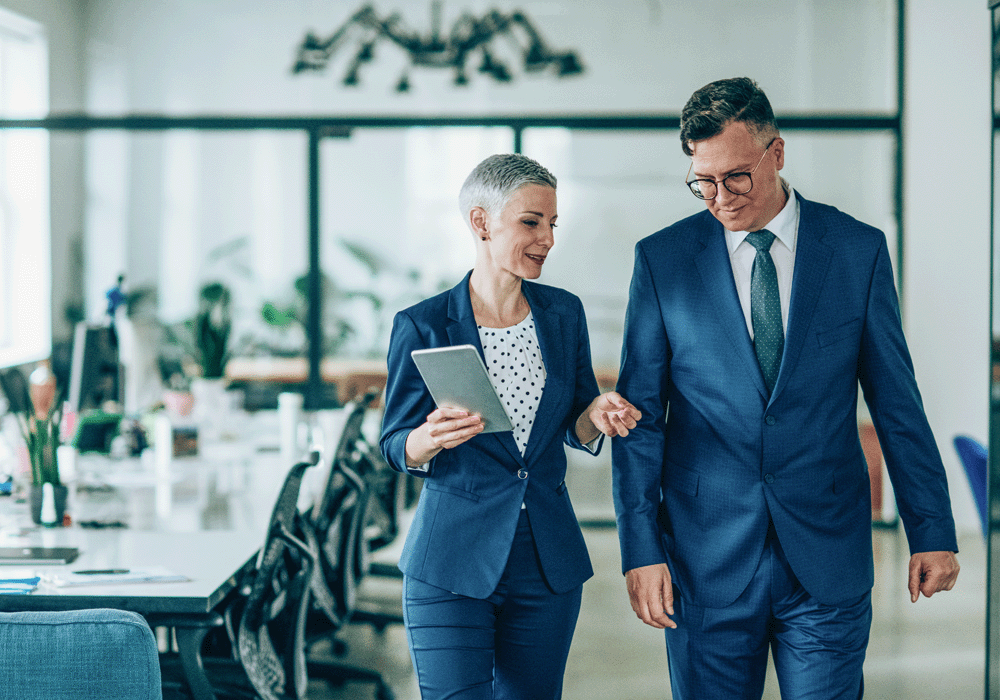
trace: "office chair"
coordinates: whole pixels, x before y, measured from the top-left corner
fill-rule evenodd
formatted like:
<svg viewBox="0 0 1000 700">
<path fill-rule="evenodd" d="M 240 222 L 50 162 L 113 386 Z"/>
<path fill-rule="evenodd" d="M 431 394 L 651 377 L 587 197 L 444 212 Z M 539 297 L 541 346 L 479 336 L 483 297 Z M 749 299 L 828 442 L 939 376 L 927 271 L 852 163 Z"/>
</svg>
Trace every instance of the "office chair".
<svg viewBox="0 0 1000 700">
<path fill-rule="evenodd" d="M 989 527 L 988 510 L 988 452 L 986 447 L 971 437 L 960 435 L 953 438 L 953 443 L 965 470 L 977 508 L 984 537 L 988 536 Z"/>
<path fill-rule="evenodd" d="M 367 439 L 361 427 L 367 412 L 379 397 L 379 389 L 369 389 L 367 393 L 352 404 L 352 410 L 343 430 L 335 458 L 337 465 L 345 470 L 345 475 L 354 481 L 358 489 L 365 488 L 368 492 L 360 503 L 360 528 L 355 535 L 354 555 L 355 577 L 350 622 L 369 624 L 381 633 L 390 624 L 402 624 L 401 595 L 373 595 L 359 589 L 361 582 L 368 577 L 401 579 L 402 575 L 397 566 L 389 564 L 376 567 L 371 556 L 373 552 L 393 542 L 399 532 L 399 520 L 406 507 L 407 487 L 410 482 L 419 480 L 407 478 L 394 470 L 384 461 L 377 447 Z"/>
<path fill-rule="evenodd" d="M 257 698 L 264 700 L 299 700 L 305 696 L 308 679 L 305 654 L 306 615 L 310 600 L 309 587 L 317 552 L 298 536 L 298 511 L 297 502 L 305 471 L 316 463 L 315 454 L 314 461 L 295 464 L 286 476 L 272 512 L 266 536 L 254 567 L 245 574 L 238 587 L 238 592 L 229 602 L 222 615 L 228 635 L 230 656 L 208 656 L 202 659 L 215 693 L 224 697 Z M 171 668 L 172 676 L 177 675 L 173 668 L 164 663 L 164 668 Z"/>
<path fill-rule="evenodd" d="M 300 518 L 300 529 L 303 539 L 318 552 L 318 562 L 311 581 L 312 607 L 307 619 L 307 643 L 311 646 L 322 640 L 329 640 L 335 653 L 343 655 L 347 646 L 334 635 L 355 616 L 358 585 L 366 573 L 369 547 L 366 525 L 373 500 L 370 484 L 352 468 L 358 465 L 358 456 L 365 453 L 357 447 L 362 439 L 361 429 L 367 407 L 377 394 L 371 392 L 345 406 L 348 416 L 329 464 L 329 471 L 321 499 Z M 379 672 L 334 661 L 321 660 L 310 654 L 307 667 L 309 675 L 338 686 L 350 680 L 374 684 L 376 697 L 380 700 L 391 700 L 393 695 Z"/>
<path fill-rule="evenodd" d="M 379 397 L 380 390 L 373 387 L 347 404 L 345 409 L 348 413 L 333 459 L 335 464 L 346 465 L 366 482 L 371 492 L 372 501 L 369 503 L 364 528 L 368 547 L 362 554 L 386 546 L 394 540 L 399 531 L 399 516 L 406 506 L 407 491 L 404 487 L 410 481 L 394 470 L 384 461 L 377 447 L 369 441 L 363 430 L 364 421 Z"/>
<path fill-rule="evenodd" d="M 161 677 L 156 644 L 152 631 L 142 616 L 128 611 L 112 609 L 0 613 L 0 667 L 4 671 L 0 683 L 0 696 L 29 700 L 162 700 Z"/>
</svg>

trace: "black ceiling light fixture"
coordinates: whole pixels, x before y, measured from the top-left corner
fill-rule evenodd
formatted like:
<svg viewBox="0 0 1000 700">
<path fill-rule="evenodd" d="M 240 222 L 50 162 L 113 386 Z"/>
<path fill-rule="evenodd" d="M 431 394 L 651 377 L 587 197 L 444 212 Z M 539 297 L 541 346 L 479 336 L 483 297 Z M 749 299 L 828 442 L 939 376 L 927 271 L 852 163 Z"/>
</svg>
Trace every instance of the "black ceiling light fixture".
<svg viewBox="0 0 1000 700">
<path fill-rule="evenodd" d="M 457 19 L 445 37 L 441 30 L 441 2 L 431 2 L 431 32 L 425 35 L 409 30 L 398 12 L 381 19 L 372 4 L 363 5 L 325 40 L 307 32 L 298 49 L 292 74 L 313 71 L 323 71 L 339 48 L 348 44 L 357 48 L 341 81 L 346 86 L 358 85 L 361 67 L 374 59 L 376 45 L 389 41 L 405 51 L 410 61 L 395 86 L 397 92 L 408 92 L 411 86 L 409 72 L 412 67 L 442 68 L 454 70 L 454 84 L 461 87 L 470 83 L 466 65 L 473 54 L 479 55 L 477 70 L 499 82 L 509 82 L 514 78 L 511 68 L 498 54 L 494 42 L 502 37 L 510 41 L 520 56 L 525 72 L 536 73 L 551 69 L 559 78 L 583 73 L 583 67 L 576 53 L 572 51 L 557 52 L 549 48 L 530 19 L 522 12 L 503 13 L 493 9 L 480 18 L 466 12 Z"/>
</svg>

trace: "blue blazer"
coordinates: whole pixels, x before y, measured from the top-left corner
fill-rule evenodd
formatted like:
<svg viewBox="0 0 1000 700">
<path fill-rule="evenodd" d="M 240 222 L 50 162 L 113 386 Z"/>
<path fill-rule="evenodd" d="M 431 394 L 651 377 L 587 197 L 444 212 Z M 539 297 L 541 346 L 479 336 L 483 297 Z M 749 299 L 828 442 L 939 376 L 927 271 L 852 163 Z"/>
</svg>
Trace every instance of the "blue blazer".
<svg viewBox="0 0 1000 700">
<path fill-rule="evenodd" d="M 526 505 L 544 576 L 555 593 L 570 591 L 593 575 L 590 559 L 564 483 L 567 464 L 564 444 L 582 449 L 573 429 L 577 418 L 599 392 L 591 361 L 589 338 L 582 304 L 576 296 L 559 289 L 523 280 L 522 289 L 532 309 L 547 379 L 523 458 L 511 432 L 480 434 L 456 448 L 441 451 L 431 460 L 429 473 L 411 472 L 426 478 L 398 565 L 406 575 L 444 589 L 474 598 L 486 598 L 494 592 L 507 562 L 522 504 Z M 379 446 L 392 468 L 405 472 L 405 441 L 410 431 L 421 425 L 436 407 L 410 356 L 411 350 L 471 343 L 483 353 L 470 299 L 469 274 L 455 287 L 396 314 L 390 341 L 384 417 Z"/>
<path fill-rule="evenodd" d="M 739 302 L 722 226 L 706 209 L 637 243 L 617 390 L 643 412 L 639 426 L 613 445 L 613 488 L 624 570 L 666 561 L 682 598 L 702 607 L 725 607 L 745 589 L 760 559 L 770 516 L 794 574 L 813 597 L 831 606 L 862 595 L 874 585 L 869 478 L 858 435 L 857 406 L 859 381 L 872 414 L 911 551 L 958 551 L 945 472 L 921 402 L 903 332 L 886 242 L 882 232 L 827 206 L 799 198 L 800 216 L 785 345 L 777 383 L 769 399 Z"/>
</svg>

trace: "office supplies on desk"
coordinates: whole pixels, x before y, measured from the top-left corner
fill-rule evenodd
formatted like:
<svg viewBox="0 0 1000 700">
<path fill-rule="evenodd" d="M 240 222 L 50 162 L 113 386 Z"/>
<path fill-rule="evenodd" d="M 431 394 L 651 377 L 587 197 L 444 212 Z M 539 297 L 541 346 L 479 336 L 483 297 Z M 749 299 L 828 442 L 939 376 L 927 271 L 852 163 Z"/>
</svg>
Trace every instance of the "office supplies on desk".
<svg viewBox="0 0 1000 700">
<path fill-rule="evenodd" d="M 0 595 L 21 595 L 28 594 L 36 588 L 40 580 L 40 577 L 24 578 L 0 579 Z"/>
<path fill-rule="evenodd" d="M 71 573 L 79 575 L 101 575 L 124 574 L 130 573 L 130 569 L 91 569 L 89 570 L 78 570 Z"/>
<path fill-rule="evenodd" d="M 71 572 L 56 572 L 42 575 L 43 580 L 50 585 L 57 587 L 68 587 L 102 585 L 112 585 L 134 583 L 177 582 L 190 581 L 187 576 L 175 573 L 162 566 L 153 566 L 140 568 L 124 569 L 90 570 Z"/>
<path fill-rule="evenodd" d="M 17 566 L 52 564 L 56 565 L 70 563 L 76 559 L 79 553 L 78 549 L 74 547 L 0 547 L 0 565 L 19 565 Z"/>
</svg>

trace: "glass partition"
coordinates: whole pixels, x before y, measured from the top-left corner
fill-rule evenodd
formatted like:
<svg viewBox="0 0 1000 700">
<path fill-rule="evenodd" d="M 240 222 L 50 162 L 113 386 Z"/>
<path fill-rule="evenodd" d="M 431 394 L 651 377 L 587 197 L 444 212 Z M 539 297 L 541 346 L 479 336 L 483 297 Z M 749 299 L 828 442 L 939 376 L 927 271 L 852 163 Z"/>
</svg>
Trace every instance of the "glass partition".
<svg viewBox="0 0 1000 700">
<path fill-rule="evenodd" d="M 179 129 L 167 131 L 95 130 L 74 136 L 83 143 L 86 202 L 79 256 L 83 269 L 79 295 L 68 293 L 55 314 L 93 323 L 107 323 L 108 294 L 123 274 L 122 287 L 128 298 L 129 327 L 121 351 L 126 373 L 126 411 L 144 411 L 159 401 L 162 387 L 187 390 L 192 378 L 214 374 L 195 325 L 199 315 L 209 310 L 213 324 L 227 333 L 223 359 L 302 356 L 306 342 L 304 331 L 275 311 L 294 313 L 294 281 L 307 267 L 307 138 L 299 131 L 203 131 Z"/>
<path fill-rule="evenodd" d="M 522 150 L 550 168 L 558 178 L 560 223 L 556 238 L 557 246 L 546 265 L 543 281 L 569 289 L 582 298 L 586 307 L 595 365 L 617 371 L 626 304 L 633 263 L 633 251 L 636 241 L 686 216 L 702 211 L 705 205 L 693 197 L 683 183 L 691 160 L 681 150 L 678 130 L 647 132 L 609 131 L 575 131 L 567 129 L 525 129 Z M 893 193 L 896 162 L 896 138 L 893 132 L 828 132 L 809 130 L 788 130 L 781 132 L 786 142 L 786 164 L 782 174 L 803 197 L 831 204 L 884 231 L 895 264 L 898 236 Z M 864 186 L 859 186 L 858 172 L 864 172 Z"/>
<path fill-rule="evenodd" d="M 509 128 L 468 127 L 462 128 L 357 129 L 346 139 L 324 139 L 321 148 L 321 265 L 327 289 L 324 299 L 324 356 L 345 359 L 385 359 L 393 315 L 398 310 L 456 284 L 474 264 L 475 254 L 470 233 L 459 211 L 458 195 L 465 178 L 482 159 L 494 153 L 511 151 L 514 132 Z"/>
</svg>

